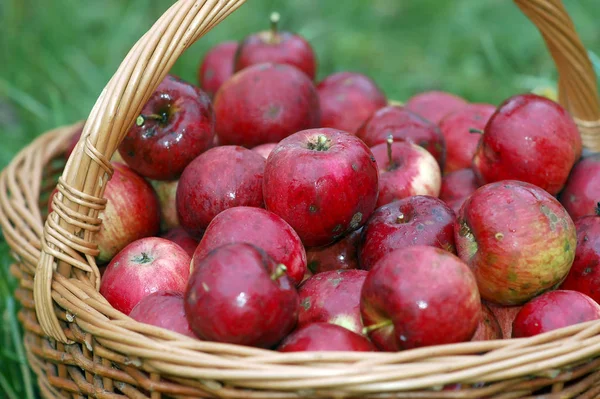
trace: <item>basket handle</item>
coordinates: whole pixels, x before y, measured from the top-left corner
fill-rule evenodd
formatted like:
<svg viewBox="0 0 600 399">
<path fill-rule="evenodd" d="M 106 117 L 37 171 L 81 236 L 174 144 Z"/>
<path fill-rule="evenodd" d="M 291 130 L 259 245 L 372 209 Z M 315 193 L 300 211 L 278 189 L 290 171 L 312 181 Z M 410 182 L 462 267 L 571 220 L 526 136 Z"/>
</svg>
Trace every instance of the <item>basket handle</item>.
<svg viewBox="0 0 600 399">
<path fill-rule="evenodd" d="M 192 44 L 239 7 L 246 0 L 180 0 L 171 6 L 143 37 L 136 43 L 102 92 L 88 117 L 80 140 L 68 161 L 58 184 L 59 194 L 54 196 L 53 203 L 54 210 L 46 220 L 42 240 L 42 249 L 34 281 L 34 297 L 37 316 L 44 334 L 61 342 L 70 343 L 60 325 L 53 304 L 52 295 L 60 295 L 52 289 L 52 284 L 61 284 L 53 278 L 54 272 L 87 281 L 98 290 L 100 281 L 99 272 L 94 259 L 98 252 L 93 240 L 95 232 L 100 228 L 101 220 L 98 215 L 105 205 L 104 188 L 113 171 L 109 161 L 145 104 L 181 54 Z M 579 125 L 585 146 L 600 151 L 600 105 L 592 65 L 568 15 L 560 0 L 513 0 L 539 28 L 559 71 L 560 102 L 572 113 Z"/>
</svg>

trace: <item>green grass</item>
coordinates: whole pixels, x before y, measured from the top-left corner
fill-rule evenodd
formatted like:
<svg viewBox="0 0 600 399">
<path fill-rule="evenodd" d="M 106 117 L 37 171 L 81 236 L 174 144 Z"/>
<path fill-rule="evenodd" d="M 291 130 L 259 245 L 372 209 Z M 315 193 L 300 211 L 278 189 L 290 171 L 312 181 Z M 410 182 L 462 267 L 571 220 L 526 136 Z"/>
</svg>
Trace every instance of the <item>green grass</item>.
<svg viewBox="0 0 600 399">
<path fill-rule="evenodd" d="M 233 15 L 195 44 L 179 59 L 172 72 L 195 83 L 196 69 L 205 51 L 219 41 L 243 38 L 246 34 L 268 27 L 268 14 L 275 9 L 281 12 L 281 28 L 299 32 L 313 44 L 318 56 L 320 78 L 334 71 L 351 70 L 368 74 L 381 86 L 390 98 L 402 100 L 417 92 L 429 89 L 441 89 L 456 93 L 472 101 L 496 104 L 511 95 L 541 86 L 554 86 L 556 75 L 553 64 L 536 29 L 510 1 L 484 0 L 414 0 L 410 1 L 388 0 L 251 0 Z M 0 169 L 9 163 L 17 151 L 38 135 L 56 126 L 84 119 L 104 86 L 130 48 L 172 2 L 167 0 L 3 0 L 0 4 Z M 6 272 L 10 261 L 7 244 L 0 238 L 0 397 L 29 398 L 35 395 L 34 381 L 25 366 L 20 329 L 15 316 L 17 305 L 11 296 L 16 282 Z M 596 54 L 600 53 L 600 37 L 597 26 L 600 4 L 597 0 L 564 0 L 587 48 Z M 593 55 L 596 66 L 600 70 L 600 58 Z"/>
</svg>

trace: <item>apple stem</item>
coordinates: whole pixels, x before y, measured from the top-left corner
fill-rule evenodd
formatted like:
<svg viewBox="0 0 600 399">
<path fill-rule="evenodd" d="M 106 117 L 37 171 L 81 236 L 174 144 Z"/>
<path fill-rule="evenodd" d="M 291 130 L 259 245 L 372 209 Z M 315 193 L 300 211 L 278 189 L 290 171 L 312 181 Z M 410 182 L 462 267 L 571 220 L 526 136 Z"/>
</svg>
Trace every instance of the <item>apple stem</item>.
<svg viewBox="0 0 600 399">
<path fill-rule="evenodd" d="M 148 114 L 146 115 L 140 114 L 136 120 L 136 125 L 138 126 L 142 126 L 145 122 L 145 121 L 149 119 L 152 120 L 156 120 L 163 124 L 167 122 L 167 117 L 166 113 L 164 113 L 160 115 L 158 114 Z"/>
<path fill-rule="evenodd" d="M 391 319 L 387 319 L 385 320 L 380 322 L 369 326 L 365 326 L 362 330 L 362 333 L 365 335 L 375 330 L 386 327 L 392 325 L 392 321 Z"/>
<path fill-rule="evenodd" d="M 397 216 L 396 221 L 396 223 L 404 223 L 405 217 L 406 216 L 402 213 L 401 213 Z"/>
<path fill-rule="evenodd" d="M 600 216 L 600 203 L 599 201 L 596 205 L 595 210 L 595 212 L 596 216 Z"/>
<path fill-rule="evenodd" d="M 271 275 L 270 277 L 272 281 L 275 281 L 281 277 L 286 274 L 287 268 L 284 264 L 278 264 L 275 270 Z"/>
<path fill-rule="evenodd" d="M 276 43 L 276 39 L 278 34 L 278 24 L 280 20 L 280 14 L 277 12 L 272 12 L 270 16 L 271 28 L 271 43 Z"/>
<path fill-rule="evenodd" d="M 469 131 L 469 133 L 476 134 L 484 134 L 484 131 L 480 129 L 472 128 L 470 128 Z"/>
</svg>

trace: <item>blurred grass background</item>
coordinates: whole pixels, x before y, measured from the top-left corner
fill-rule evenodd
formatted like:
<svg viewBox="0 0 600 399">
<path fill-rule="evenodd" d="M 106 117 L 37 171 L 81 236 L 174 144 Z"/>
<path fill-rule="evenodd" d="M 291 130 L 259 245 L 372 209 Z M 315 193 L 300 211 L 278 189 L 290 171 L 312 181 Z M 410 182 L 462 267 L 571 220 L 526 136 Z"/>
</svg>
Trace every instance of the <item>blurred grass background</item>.
<svg viewBox="0 0 600 399">
<path fill-rule="evenodd" d="M 497 104 L 511 95 L 541 87 L 554 87 L 556 76 L 552 61 L 537 30 L 512 2 L 504 0 L 343 0 L 251 0 L 192 47 L 179 59 L 172 72 L 196 84 L 196 70 L 205 51 L 220 41 L 242 39 L 245 35 L 268 27 L 268 16 L 272 10 L 282 14 L 281 29 L 299 32 L 312 43 L 318 56 L 319 79 L 335 71 L 350 70 L 365 73 L 374 79 L 391 99 L 402 100 L 420 91 L 435 89 L 450 91 L 473 101 Z M 173 1 L 166 0 L 1 0 L 0 5 L 0 169 L 7 165 L 17 152 L 38 135 L 54 127 L 85 118 L 102 89 L 131 47 Z M 0 236 L 0 398 L 20 399 L 37 397 L 35 382 L 26 365 L 21 344 L 21 330 L 15 315 L 17 305 L 11 296 L 16 282 L 6 272 L 11 261 L 6 242 Z M 599 70 L 600 34 L 597 20 L 600 15 L 600 0 L 563 0 Z"/>
</svg>

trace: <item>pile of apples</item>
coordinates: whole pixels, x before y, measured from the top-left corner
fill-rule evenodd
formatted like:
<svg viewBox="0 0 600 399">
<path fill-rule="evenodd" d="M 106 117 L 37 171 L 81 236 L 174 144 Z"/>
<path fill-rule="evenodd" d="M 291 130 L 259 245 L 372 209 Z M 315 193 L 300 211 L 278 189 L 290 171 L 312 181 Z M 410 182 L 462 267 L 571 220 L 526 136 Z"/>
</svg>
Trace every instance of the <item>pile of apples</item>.
<svg viewBox="0 0 600 399">
<path fill-rule="evenodd" d="M 107 208 L 100 214 L 104 224 L 95 239 L 103 272 L 100 292 L 113 307 L 137 320 L 200 339 L 288 351 L 344 350 L 353 351 L 390 351 L 457 342 L 529 336 L 600 317 L 600 223 L 600 154 L 582 155 L 582 143 L 572 116 L 552 99 L 529 93 L 517 94 L 498 105 L 473 103 L 450 93 L 435 91 L 417 93 L 403 104 L 389 99 L 370 77 L 357 72 L 339 71 L 316 82 L 317 61 L 312 46 L 300 35 L 277 29 L 278 14 L 272 15 L 272 29 L 251 34 L 242 40 L 220 43 L 205 54 L 198 69 L 198 86 L 168 74 L 153 94 L 114 155 L 114 173 L 106 188 Z M 80 138 L 76 133 L 67 156 Z"/>
</svg>

